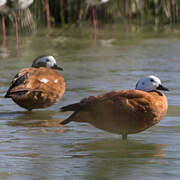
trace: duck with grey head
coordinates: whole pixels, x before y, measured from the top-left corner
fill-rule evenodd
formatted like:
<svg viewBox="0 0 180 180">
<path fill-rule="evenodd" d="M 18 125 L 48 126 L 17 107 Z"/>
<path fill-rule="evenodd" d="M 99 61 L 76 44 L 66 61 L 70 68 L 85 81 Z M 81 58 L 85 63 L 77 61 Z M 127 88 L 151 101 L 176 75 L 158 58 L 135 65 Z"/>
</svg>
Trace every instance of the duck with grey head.
<svg viewBox="0 0 180 180">
<path fill-rule="evenodd" d="M 32 66 L 32 67 L 22 69 L 13 79 L 11 84 L 5 96 L 5 98 L 12 98 L 13 101 L 20 106 L 30 111 L 30 110 L 34 109 L 43 108 L 53 105 L 56 102 L 61 98 L 65 91 L 65 83 L 64 79 L 61 74 L 60 74 L 55 70 L 63 70 L 61 67 L 56 64 L 56 59 L 52 56 L 39 56 L 33 61 Z"/>
</svg>

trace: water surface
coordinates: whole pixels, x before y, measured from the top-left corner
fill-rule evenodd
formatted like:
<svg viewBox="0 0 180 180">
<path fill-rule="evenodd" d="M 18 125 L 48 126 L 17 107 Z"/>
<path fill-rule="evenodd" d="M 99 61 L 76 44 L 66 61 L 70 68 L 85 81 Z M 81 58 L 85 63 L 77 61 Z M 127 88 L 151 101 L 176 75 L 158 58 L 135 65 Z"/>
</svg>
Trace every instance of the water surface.
<svg viewBox="0 0 180 180">
<path fill-rule="evenodd" d="M 19 49 L 16 48 L 16 43 L 13 35 L 7 37 L 7 43 L 6 47 L 0 46 L 0 179 L 27 179 L 98 179 L 145 180 L 168 179 L 179 180 L 180 176 L 179 168 L 180 164 L 180 82 L 180 45 L 179 32 L 168 33 L 168 29 L 165 31 L 149 29 L 131 30 L 122 30 L 121 27 L 112 26 L 101 29 L 95 41 L 92 28 L 87 28 L 68 29 L 65 33 L 59 29 L 55 29 L 50 32 L 43 30 L 29 37 L 25 36 L 20 38 L 20 42 Z M 120 136 L 108 133 L 97 129 L 88 124 L 71 123 L 64 128 L 59 126 L 59 122 L 70 114 L 64 114 L 59 112 L 60 107 L 80 100 L 84 97 L 119 89 L 133 89 L 139 77 L 152 74 L 160 77 L 162 81 L 171 91 L 166 93 L 169 104 L 169 108 L 167 116 L 159 123 L 153 127 L 141 133 L 129 136 L 128 142 L 122 142 Z M 22 68 L 30 66 L 34 58 L 43 54 L 51 54 L 57 59 L 57 63 L 65 69 L 62 73 L 66 81 L 67 87 L 66 92 L 61 100 L 51 107 L 41 110 L 33 110 L 31 113 L 19 107 L 10 99 L 3 98 L 13 76 Z"/>
</svg>

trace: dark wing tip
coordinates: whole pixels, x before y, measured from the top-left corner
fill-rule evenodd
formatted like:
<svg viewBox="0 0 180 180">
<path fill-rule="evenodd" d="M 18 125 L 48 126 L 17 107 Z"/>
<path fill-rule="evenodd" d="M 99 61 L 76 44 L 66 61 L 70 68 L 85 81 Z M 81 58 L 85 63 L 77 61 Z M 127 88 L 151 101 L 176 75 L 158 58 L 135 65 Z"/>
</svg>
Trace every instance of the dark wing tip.
<svg viewBox="0 0 180 180">
<path fill-rule="evenodd" d="M 10 98 L 11 97 L 9 92 L 7 92 L 4 97 L 5 98 Z"/>
<path fill-rule="evenodd" d="M 65 112 L 66 110 L 66 106 L 60 108 L 60 112 Z"/>
<path fill-rule="evenodd" d="M 20 85 L 25 83 L 26 79 L 28 79 L 28 74 L 30 73 L 26 72 L 25 74 L 19 77 L 18 78 L 16 74 L 15 79 L 16 80 L 13 80 L 11 85 L 8 91 L 9 91 L 15 87 L 19 86 Z"/>
<path fill-rule="evenodd" d="M 65 125 L 71 122 L 73 120 L 70 120 L 69 118 L 59 123 L 62 125 Z"/>
<path fill-rule="evenodd" d="M 17 91 L 19 90 L 16 91 L 12 91 L 12 89 L 20 85 L 25 83 L 26 79 L 28 78 L 28 74 L 30 73 L 26 72 L 25 74 L 19 77 L 18 78 L 18 73 L 14 78 L 14 80 L 13 80 L 11 85 L 7 91 L 4 97 L 7 98 L 11 98 L 11 94 L 19 92 Z M 18 91 L 22 92 L 20 91 L 24 91 L 24 89 L 22 89 Z"/>
<path fill-rule="evenodd" d="M 72 104 L 65 106 L 61 107 L 60 110 L 62 112 L 70 111 L 74 111 L 81 110 L 82 106 L 81 108 L 81 103 L 74 103 L 76 104 Z"/>
</svg>

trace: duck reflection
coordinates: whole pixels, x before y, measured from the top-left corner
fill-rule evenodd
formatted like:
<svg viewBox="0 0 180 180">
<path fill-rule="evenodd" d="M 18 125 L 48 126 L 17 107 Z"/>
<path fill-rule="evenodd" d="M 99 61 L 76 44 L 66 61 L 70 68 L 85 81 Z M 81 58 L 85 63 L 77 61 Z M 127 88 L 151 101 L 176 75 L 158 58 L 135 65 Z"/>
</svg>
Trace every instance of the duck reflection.
<svg viewBox="0 0 180 180">
<path fill-rule="evenodd" d="M 69 153 L 73 156 L 72 157 L 76 162 L 86 161 L 87 159 L 86 166 L 82 167 L 86 173 L 84 179 L 88 177 L 92 177 L 94 179 L 112 179 L 113 177 L 117 177 L 121 176 L 121 179 L 128 179 L 128 177 L 133 178 L 134 174 L 135 176 L 139 173 L 140 177 L 145 177 L 142 172 L 147 170 L 152 169 L 148 171 L 156 171 L 156 166 L 162 165 L 162 160 L 165 156 L 163 149 L 167 145 L 161 144 L 147 144 L 136 141 L 129 141 L 125 142 L 119 141 L 119 138 L 114 140 L 107 140 L 97 141 L 90 143 L 77 144 L 73 147 L 73 146 L 68 148 L 72 149 Z M 154 168 L 150 169 L 153 163 Z"/>
<path fill-rule="evenodd" d="M 59 114 L 58 113 L 54 111 L 38 111 L 30 112 L 26 111 L 28 112 L 14 112 L 8 113 L 8 115 L 13 117 L 12 120 L 7 123 L 10 126 L 20 126 L 32 128 L 39 127 L 49 128 L 54 127 L 60 128 L 63 126 L 59 124 L 63 120 L 56 118 L 53 117 Z M 56 128 L 57 133 L 58 132 L 62 132 L 62 129 L 58 131 Z M 42 132 L 46 132 L 46 130 L 41 129 Z M 3 116 L 3 113 L 0 113 L 0 116 Z"/>
<path fill-rule="evenodd" d="M 54 179 L 55 176 L 58 179 L 72 179 L 72 175 L 76 177 L 75 179 L 91 179 L 95 180 L 104 179 L 135 179 L 146 179 L 145 176 L 149 173 L 157 173 L 160 167 L 164 168 L 165 164 L 167 161 L 164 151 L 167 145 L 161 144 L 154 144 L 141 140 L 138 141 L 130 140 L 122 142 L 119 138 L 106 136 L 106 134 L 98 137 L 98 133 L 89 133 L 88 138 L 84 132 L 77 131 L 75 132 L 80 134 L 78 136 L 72 131 L 68 131 L 68 133 L 56 134 L 58 133 L 45 133 L 47 134 L 38 133 L 34 134 L 30 133 L 25 133 L 25 139 L 18 141 L 20 149 L 15 148 L 12 153 L 15 156 L 21 156 L 18 151 L 22 151 L 22 157 L 23 167 L 29 167 L 27 171 L 31 178 L 40 177 L 43 179 Z M 23 124 L 27 121 L 30 125 L 32 121 L 37 120 L 40 112 L 36 112 L 31 118 L 24 119 L 23 115 L 19 116 L 18 120 L 15 120 L 17 125 L 19 123 Z M 52 116 L 50 116 L 48 120 L 49 121 L 53 120 Z M 28 127 L 33 127 L 29 125 Z"/>
</svg>

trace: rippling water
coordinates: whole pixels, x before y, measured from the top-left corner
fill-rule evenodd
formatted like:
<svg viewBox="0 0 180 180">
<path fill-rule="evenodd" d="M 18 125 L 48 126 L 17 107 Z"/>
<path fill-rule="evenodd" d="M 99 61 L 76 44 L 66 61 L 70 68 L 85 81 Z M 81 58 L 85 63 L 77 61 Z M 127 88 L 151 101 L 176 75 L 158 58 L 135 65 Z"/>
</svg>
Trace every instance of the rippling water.
<svg viewBox="0 0 180 180">
<path fill-rule="evenodd" d="M 7 47 L 0 47 L 0 179 L 61 179 L 106 179 L 137 180 L 175 179 L 179 180 L 180 176 L 179 166 L 180 164 L 180 97 L 180 43 L 179 34 L 175 34 L 167 37 L 167 33 L 147 31 L 135 32 L 118 31 L 118 28 L 111 27 L 100 31 L 96 40 L 93 39 L 93 35 L 91 30 L 81 29 L 76 29 L 70 30 L 65 33 L 58 30 L 48 33 L 44 30 L 30 37 L 21 37 L 19 49 L 16 49 L 15 41 L 14 37 L 7 37 Z M 97 129 L 88 124 L 71 123 L 63 129 L 59 126 L 59 122 L 69 114 L 59 113 L 59 108 L 64 105 L 78 101 L 84 97 L 89 95 L 93 95 L 117 89 L 133 89 L 137 80 L 141 77 L 150 74 L 157 75 L 171 91 L 166 93 L 169 104 L 169 108 L 167 116 L 158 124 L 151 128 L 139 134 L 130 135 L 128 142 L 122 142 L 120 136 L 108 133 Z M 30 66 L 34 58 L 43 54 L 50 54 L 55 56 L 58 64 L 64 68 L 63 75 L 67 84 L 67 89 L 65 94 L 59 102 L 52 106 L 46 109 L 27 112 L 12 102 L 12 100 L 3 98 L 13 76 L 22 68 Z"/>
</svg>

